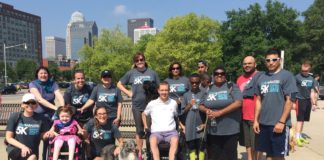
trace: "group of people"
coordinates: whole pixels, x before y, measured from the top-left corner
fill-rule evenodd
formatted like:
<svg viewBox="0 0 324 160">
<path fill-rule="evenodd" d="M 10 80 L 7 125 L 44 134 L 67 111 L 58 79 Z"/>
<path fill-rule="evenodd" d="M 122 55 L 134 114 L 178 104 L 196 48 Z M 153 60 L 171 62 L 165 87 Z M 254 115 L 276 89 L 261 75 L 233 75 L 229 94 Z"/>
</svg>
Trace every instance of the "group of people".
<svg viewBox="0 0 324 160">
<path fill-rule="evenodd" d="M 148 67 L 143 53 L 137 52 L 133 58 L 133 67 L 118 81 L 116 87 L 112 81 L 112 71 L 104 70 L 101 74 L 101 84 L 92 88 L 85 83 L 85 75 L 80 69 L 74 72 L 74 83 L 62 95 L 46 67 L 39 67 L 34 75 L 36 79 L 30 83 L 30 93 L 25 94 L 22 99 L 22 106 L 23 112 L 12 114 L 8 120 L 6 138 L 9 144 L 7 148 L 8 155 L 12 159 L 38 159 L 38 148 L 41 138 L 44 142 L 43 159 L 46 159 L 47 144 L 54 145 L 53 160 L 58 159 L 58 155 L 64 141 L 69 145 L 69 159 L 73 159 L 74 148 L 84 138 L 89 146 L 92 159 L 102 159 L 102 149 L 109 147 L 111 159 L 119 153 L 123 143 L 123 139 L 118 128 L 120 124 L 122 109 L 122 92 L 132 99 L 132 110 L 136 127 L 136 139 L 138 158 L 142 159 L 143 138 L 150 133 L 149 141 L 154 160 L 160 159 L 158 144 L 163 141 L 170 143 L 169 160 L 175 159 L 178 150 L 179 136 L 178 130 L 181 129 L 185 136 L 185 142 L 189 152 L 189 160 L 202 160 L 206 158 L 213 160 L 236 160 L 238 140 L 246 147 L 248 159 L 259 159 L 263 151 L 269 159 L 284 159 L 288 154 L 288 130 L 291 125 L 290 112 L 292 108 L 297 108 L 297 142 L 299 146 L 309 142 L 302 137 L 303 121 L 309 121 L 311 108 L 316 108 L 316 83 L 309 73 L 312 66 L 308 63 L 302 63 L 301 72 L 295 76 L 288 71 L 280 67 L 281 63 L 280 52 L 275 49 L 269 49 L 265 55 L 265 63 L 268 71 L 257 71 L 255 58 L 251 56 L 245 57 L 242 63 L 244 72 L 235 83 L 226 80 L 226 69 L 222 66 L 217 66 L 212 72 L 212 77 L 207 73 L 208 65 L 206 61 L 202 60 L 198 62 L 198 73 L 191 74 L 188 78 L 184 76 L 181 63 L 175 62 L 170 64 L 168 78 L 161 82 L 157 73 Z M 148 80 L 157 86 L 158 98 L 150 99 L 142 85 Z M 54 98 L 58 101 L 60 107 L 55 107 Z M 114 145 L 117 139 L 118 146 Z M 147 123 L 149 117 L 151 124 Z M 131 90 L 126 86 L 131 85 Z"/>
</svg>

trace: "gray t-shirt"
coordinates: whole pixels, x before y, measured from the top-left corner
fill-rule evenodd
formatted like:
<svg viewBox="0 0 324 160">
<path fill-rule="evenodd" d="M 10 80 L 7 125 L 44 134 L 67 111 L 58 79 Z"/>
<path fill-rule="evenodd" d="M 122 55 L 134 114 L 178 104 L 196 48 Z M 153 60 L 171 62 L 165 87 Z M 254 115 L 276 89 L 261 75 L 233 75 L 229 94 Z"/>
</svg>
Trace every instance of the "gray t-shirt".
<svg viewBox="0 0 324 160">
<path fill-rule="evenodd" d="M 93 90 L 90 97 L 91 100 L 95 101 L 97 107 L 98 106 L 104 106 L 107 108 L 108 112 L 108 116 L 109 118 L 113 118 L 117 117 L 118 103 L 122 103 L 122 99 L 121 92 L 116 86 L 112 85 L 108 88 L 104 88 L 102 84 L 98 84 Z"/>
<path fill-rule="evenodd" d="M 187 105 L 190 104 L 192 99 L 194 98 L 196 100 L 197 108 L 201 103 L 201 102 L 204 97 L 206 93 L 204 91 L 200 91 L 196 93 L 191 92 L 193 91 L 187 91 L 183 96 L 182 103 L 181 101 L 181 106 L 182 114 L 186 114 L 185 129 L 185 133 L 186 141 L 189 141 L 201 138 L 202 134 L 202 132 L 197 133 L 195 128 L 203 123 L 202 121 L 201 114 L 204 114 L 197 109 L 199 108 L 195 109 L 193 107 L 186 113 L 184 113 L 184 110 Z"/>
<path fill-rule="evenodd" d="M 189 89 L 189 79 L 187 77 L 183 76 L 176 79 L 168 78 L 164 80 L 167 81 L 169 83 L 170 89 L 170 93 L 169 95 L 171 99 L 176 99 L 182 97 L 186 91 L 187 92 Z"/>
<path fill-rule="evenodd" d="M 315 89 L 315 81 L 313 77 L 311 75 L 305 76 L 299 73 L 294 77 L 296 78 L 296 82 L 298 90 L 297 97 L 299 99 L 310 99 L 310 97 L 311 89 Z"/>
<path fill-rule="evenodd" d="M 45 122 L 48 122 L 43 115 L 35 113 L 32 117 L 26 117 L 21 113 L 17 112 L 11 114 L 7 123 L 6 131 L 9 131 L 14 132 L 16 140 L 30 148 L 37 156 L 39 152 L 39 146 L 41 138 L 41 134 L 46 132 L 49 128 L 47 123 Z M 15 147 L 9 144 L 6 149 L 8 153 L 12 151 Z M 14 124 L 18 121 L 18 124 Z M 20 113 L 20 119 L 19 117 L 18 119 L 19 115 Z"/>
<path fill-rule="evenodd" d="M 207 94 L 203 99 L 201 103 L 208 108 L 214 110 L 219 110 L 225 108 L 236 100 L 242 100 L 242 94 L 237 85 L 232 83 L 232 87 L 228 87 L 231 86 L 227 83 L 224 83 L 221 87 L 217 87 L 214 85 L 212 85 Z M 241 117 L 241 109 L 237 109 L 220 117 L 216 118 L 217 125 L 215 126 L 211 126 L 209 122 L 208 127 L 208 134 L 215 135 L 232 135 L 240 132 L 239 128 Z"/>
<path fill-rule="evenodd" d="M 298 92 L 296 85 L 296 81 L 292 73 L 286 70 L 282 70 L 275 74 L 267 73 L 261 75 L 257 82 L 257 88 L 256 95 L 261 96 L 261 107 L 259 123 L 263 125 L 267 125 L 274 126 L 279 121 L 284 109 L 285 101 L 285 96 L 290 96 L 290 97 L 294 94 Z M 286 121 L 286 125 L 290 126 L 291 124 L 290 113 Z"/>
<path fill-rule="evenodd" d="M 133 96 L 132 99 L 132 104 L 133 108 L 141 111 L 145 111 L 144 110 L 146 106 L 146 99 L 145 92 L 143 88 L 143 82 L 145 81 L 149 81 L 153 82 L 153 81 L 158 85 L 160 82 L 160 80 L 156 72 L 148 68 L 147 69 L 143 71 L 139 71 L 135 68 L 126 73 L 120 80 L 120 82 L 124 85 L 131 85 L 132 89 Z"/>
</svg>

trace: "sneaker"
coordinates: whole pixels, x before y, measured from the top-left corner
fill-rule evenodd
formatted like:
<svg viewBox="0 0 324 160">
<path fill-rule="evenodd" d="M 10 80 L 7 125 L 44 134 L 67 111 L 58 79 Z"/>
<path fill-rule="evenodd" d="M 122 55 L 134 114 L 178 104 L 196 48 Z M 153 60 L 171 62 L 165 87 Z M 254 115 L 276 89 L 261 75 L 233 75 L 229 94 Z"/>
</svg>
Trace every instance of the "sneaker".
<svg viewBox="0 0 324 160">
<path fill-rule="evenodd" d="M 303 143 L 308 144 L 309 144 L 309 141 L 302 137 L 300 137 L 300 139 Z"/>
<path fill-rule="evenodd" d="M 297 146 L 299 147 L 303 147 L 303 143 L 301 139 L 299 138 L 297 138 L 296 141 Z"/>
<path fill-rule="evenodd" d="M 143 160 L 142 154 L 140 152 L 138 155 L 138 160 Z"/>
</svg>

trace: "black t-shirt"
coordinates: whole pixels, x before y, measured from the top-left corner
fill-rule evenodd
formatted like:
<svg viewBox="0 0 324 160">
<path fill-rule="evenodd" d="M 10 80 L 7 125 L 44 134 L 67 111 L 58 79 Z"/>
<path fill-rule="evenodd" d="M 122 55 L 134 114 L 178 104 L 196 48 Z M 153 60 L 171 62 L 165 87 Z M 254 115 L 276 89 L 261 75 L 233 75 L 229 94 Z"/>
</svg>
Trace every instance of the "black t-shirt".
<svg viewBox="0 0 324 160">
<path fill-rule="evenodd" d="M 87 123 L 85 125 L 85 129 L 90 136 L 91 148 L 97 152 L 96 154 L 100 153 L 103 148 L 107 145 L 111 144 L 115 144 L 115 139 L 117 138 L 121 138 L 121 134 L 117 126 L 110 123 L 109 122 L 104 125 L 100 125 L 99 128 L 96 128 L 94 123 L 94 119 L 92 119 Z"/>
<path fill-rule="evenodd" d="M 32 152 L 38 155 L 38 151 L 41 138 L 41 134 L 45 132 L 49 129 L 49 125 L 46 123 L 47 121 L 45 117 L 43 115 L 35 113 L 32 117 L 26 117 L 21 113 L 17 112 L 11 114 L 7 123 L 6 131 L 9 131 L 14 132 L 15 138 L 16 140 L 30 148 Z M 14 146 L 13 146 L 9 144 L 7 148 L 8 153 L 14 149 Z M 19 114 L 21 114 L 19 119 Z M 16 124 L 14 123 L 19 122 Z"/>
</svg>

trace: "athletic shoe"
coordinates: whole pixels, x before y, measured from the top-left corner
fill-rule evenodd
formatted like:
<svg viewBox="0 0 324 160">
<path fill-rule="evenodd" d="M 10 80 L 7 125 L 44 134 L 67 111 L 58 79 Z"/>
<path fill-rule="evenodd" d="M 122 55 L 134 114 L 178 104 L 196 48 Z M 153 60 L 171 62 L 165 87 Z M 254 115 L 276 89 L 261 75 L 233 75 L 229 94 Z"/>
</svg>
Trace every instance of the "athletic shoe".
<svg viewBox="0 0 324 160">
<path fill-rule="evenodd" d="M 302 137 L 300 137 L 300 139 L 303 143 L 308 144 L 309 144 L 309 141 Z"/>
<path fill-rule="evenodd" d="M 297 138 L 296 141 L 297 146 L 299 147 L 303 147 L 303 143 L 301 139 L 299 138 Z"/>
<path fill-rule="evenodd" d="M 138 160 L 143 160 L 142 154 L 139 154 L 138 156 Z"/>
</svg>

